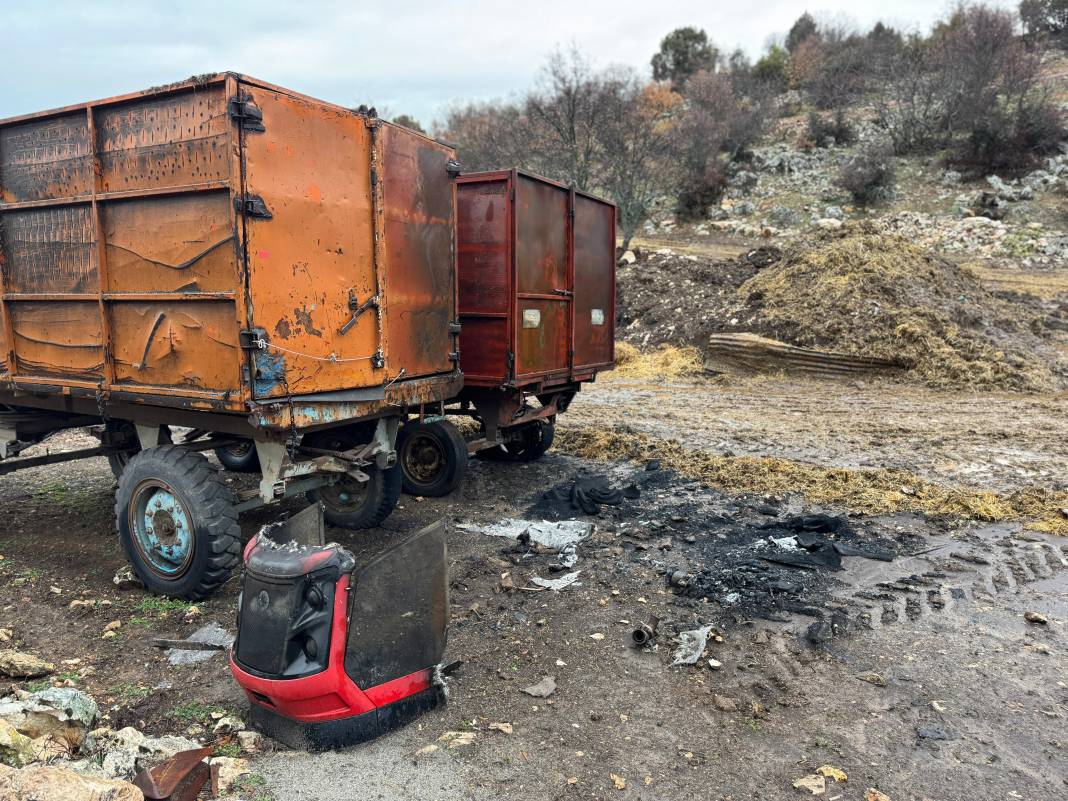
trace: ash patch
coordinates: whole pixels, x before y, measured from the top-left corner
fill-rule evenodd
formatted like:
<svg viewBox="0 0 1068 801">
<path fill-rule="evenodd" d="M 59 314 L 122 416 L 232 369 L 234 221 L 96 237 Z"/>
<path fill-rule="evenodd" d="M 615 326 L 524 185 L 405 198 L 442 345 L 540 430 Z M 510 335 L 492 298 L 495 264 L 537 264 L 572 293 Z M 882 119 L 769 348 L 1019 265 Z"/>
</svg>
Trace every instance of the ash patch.
<svg viewBox="0 0 1068 801">
<path fill-rule="evenodd" d="M 797 614 L 813 618 L 818 624 L 812 631 L 817 639 L 836 625 L 831 594 L 843 585 L 837 577 L 843 558 L 858 557 L 888 561 L 899 555 L 920 550 L 924 539 L 916 533 L 895 531 L 886 520 L 841 515 L 804 507 L 798 498 L 777 499 L 758 496 L 731 496 L 651 464 L 641 467 L 621 464 L 602 473 L 582 472 L 549 490 L 524 513 L 528 518 L 552 520 L 583 519 L 594 522 L 610 544 L 594 555 L 612 556 L 653 569 L 677 597 L 676 605 L 693 608 L 701 617 L 714 616 L 722 626 L 757 618 L 784 622 Z M 611 500 L 590 513 L 583 509 L 582 491 L 587 502 L 591 495 Z"/>
</svg>

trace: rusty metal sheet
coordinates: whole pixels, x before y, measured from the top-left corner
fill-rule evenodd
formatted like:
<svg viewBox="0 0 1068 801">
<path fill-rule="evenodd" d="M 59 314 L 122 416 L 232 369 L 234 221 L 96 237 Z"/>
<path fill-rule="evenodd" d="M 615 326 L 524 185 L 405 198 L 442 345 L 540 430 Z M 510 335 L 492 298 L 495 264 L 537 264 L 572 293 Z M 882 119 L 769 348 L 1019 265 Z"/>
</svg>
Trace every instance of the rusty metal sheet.
<svg viewBox="0 0 1068 801">
<path fill-rule="evenodd" d="M 515 226 L 516 317 L 514 324 L 516 332 L 516 378 L 568 370 L 570 328 L 569 221 L 569 191 L 519 172 L 514 179 Z M 539 311 L 541 320 L 535 325 L 524 316 L 528 312 Z"/>
<path fill-rule="evenodd" d="M 243 90 L 262 112 L 266 131 L 242 134 L 247 193 L 262 198 L 272 218 L 247 220 L 246 246 L 254 326 L 265 330 L 274 348 L 257 361 L 256 397 L 265 398 L 383 384 L 384 372 L 373 367 L 371 360 L 380 347 L 377 314 L 364 313 L 345 335 L 338 332 L 351 316 L 350 295 L 359 304 L 375 294 L 370 166 L 370 133 L 364 118 L 259 87 L 249 87 Z"/>
<path fill-rule="evenodd" d="M 141 99 L 134 102 L 101 107 L 97 112 L 96 124 L 101 174 L 101 189 L 105 192 L 171 187 L 225 180 L 229 178 L 230 168 L 229 144 L 232 121 L 227 112 L 225 87 L 221 82 L 176 93 Z"/>
<path fill-rule="evenodd" d="M 25 202 L 87 195 L 92 189 L 92 153 L 84 110 L 72 114 L 24 122 L 0 129 L 0 201 L 6 203 Z"/>
<path fill-rule="evenodd" d="M 239 391 L 242 360 L 234 317 L 234 305 L 228 301 L 190 301 L 168 300 L 157 302 L 120 301 L 111 304 L 109 310 L 115 337 L 113 345 L 116 383 L 185 388 L 218 392 Z"/>
<path fill-rule="evenodd" d="M 7 309 L 10 314 L 14 336 L 15 368 L 20 375 L 81 380 L 95 380 L 101 378 L 103 362 L 102 335 L 99 308 L 95 301 L 86 302 L 55 301 L 51 302 L 7 302 Z"/>
<path fill-rule="evenodd" d="M 508 371 L 508 354 L 511 349 L 510 325 L 512 304 L 511 245 L 511 226 L 508 178 L 502 177 L 495 180 L 460 182 L 457 188 L 457 273 L 461 327 L 460 343 L 461 369 L 468 381 L 496 385 L 506 382 Z"/>
<path fill-rule="evenodd" d="M 382 210 L 384 221 L 384 244 L 381 255 L 381 281 L 385 288 L 386 364 L 390 379 L 404 371 L 405 376 L 418 376 L 449 371 L 454 367 L 448 356 L 455 348 L 449 326 L 456 321 L 455 187 L 446 165 L 456 155 L 452 149 L 399 127 L 384 123 L 379 129 L 377 148 L 381 164 Z"/>
<path fill-rule="evenodd" d="M 575 198 L 574 231 L 574 316 L 573 370 L 578 370 L 595 366 L 610 365 L 614 359 L 615 311 L 615 207 L 597 199 L 578 194 Z"/>
<path fill-rule="evenodd" d="M 240 286 L 240 273 L 236 255 L 231 196 L 226 190 L 115 201 L 107 204 L 103 211 L 109 292 L 235 292 Z"/>
<path fill-rule="evenodd" d="M 516 223 L 515 242 L 517 285 L 518 293 L 550 293 L 569 290 L 567 242 L 569 203 L 568 192 L 554 185 L 519 173 L 515 185 Z"/>
<path fill-rule="evenodd" d="M 568 332 L 569 328 L 568 303 L 558 300 L 519 297 L 517 303 L 516 376 L 521 377 L 539 376 L 557 373 L 566 375 L 568 368 Z M 538 318 L 535 325 L 533 318 Z"/>
<path fill-rule="evenodd" d="M 3 250 L 6 291 L 13 293 L 96 293 L 99 287 L 94 238 L 88 204 L 18 210 L 0 215 L 0 246 Z"/>
</svg>

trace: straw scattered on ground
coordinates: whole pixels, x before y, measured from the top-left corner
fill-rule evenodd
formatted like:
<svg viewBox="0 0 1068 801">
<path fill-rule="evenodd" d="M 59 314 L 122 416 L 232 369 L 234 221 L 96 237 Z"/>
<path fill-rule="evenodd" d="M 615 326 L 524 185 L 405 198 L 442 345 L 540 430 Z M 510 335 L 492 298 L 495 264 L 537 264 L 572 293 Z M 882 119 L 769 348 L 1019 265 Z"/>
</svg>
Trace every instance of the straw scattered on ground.
<svg viewBox="0 0 1068 801">
<path fill-rule="evenodd" d="M 860 513 L 877 514 L 911 511 L 947 518 L 991 522 L 1020 521 L 1031 529 L 1068 536 L 1068 517 L 1061 511 L 1068 508 L 1068 493 L 1031 488 L 1004 495 L 962 488 L 946 487 L 923 480 L 908 471 L 896 469 L 856 469 L 828 468 L 777 458 L 722 456 L 686 448 L 676 440 L 660 440 L 628 429 L 567 428 L 557 430 L 556 441 L 559 450 L 584 458 L 599 460 L 633 459 L 638 460 L 659 459 L 664 467 L 729 492 L 780 495 L 798 492 L 814 503 L 841 506 Z"/>
<path fill-rule="evenodd" d="M 632 379 L 646 379 L 691 377 L 702 372 L 702 363 L 699 352 L 695 348 L 664 345 L 654 349 L 642 350 L 629 343 L 617 341 L 615 350 L 616 360 L 616 368 L 611 375 Z"/>
</svg>

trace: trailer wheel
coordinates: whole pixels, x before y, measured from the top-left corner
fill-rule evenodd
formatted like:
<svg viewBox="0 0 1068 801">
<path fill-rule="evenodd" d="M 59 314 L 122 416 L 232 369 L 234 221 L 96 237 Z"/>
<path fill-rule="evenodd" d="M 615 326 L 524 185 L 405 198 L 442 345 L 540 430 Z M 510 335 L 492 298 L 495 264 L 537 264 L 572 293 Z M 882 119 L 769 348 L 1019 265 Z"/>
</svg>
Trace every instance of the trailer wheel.
<svg viewBox="0 0 1068 801">
<path fill-rule="evenodd" d="M 545 454 L 552 446 L 555 434 L 555 424 L 552 420 L 540 419 L 524 425 L 518 432 L 518 436 L 508 442 L 486 450 L 481 453 L 486 458 L 497 460 L 522 461 L 535 461 Z"/>
<path fill-rule="evenodd" d="M 332 526 L 352 530 L 377 527 L 393 512 L 400 497 L 403 479 L 400 463 L 384 471 L 373 463 L 361 468 L 369 477 L 369 482 L 360 482 L 346 476 L 333 484 L 308 492 L 307 497 L 312 503 L 321 502 L 324 506 L 324 519 Z M 373 433 L 373 426 L 355 425 L 305 435 L 303 442 L 309 446 L 328 450 L 343 451 L 368 442 Z"/>
<path fill-rule="evenodd" d="M 131 457 L 120 477 L 116 501 L 116 517 L 122 548 L 135 571 L 150 591 L 167 596 L 195 600 L 208 596 L 225 582 L 240 559 L 240 534 L 234 496 L 204 455 L 172 445 L 163 445 L 141 451 Z"/>
<path fill-rule="evenodd" d="M 107 421 L 106 425 L 109 431 L 115 434 L 122 433 L 130 444 L 126 449 L 115 451 L 107 455 L 109 466 L 115 478 L 118 479 L 132 458 L 141 451 L 136 428 L 132 423 L 124 421 Z M 160 442 L 170 444 L 172 440 L 169 427 L 160 426 Z"/>
<path fill-rule="evenodd" d="M 458 429 L 447 420 L 420 423 L 414 420 L 405 424 L 399 431 L 397 445 L 398 460 L 403 470 L 403 491 L 408 494 L 429 497 L 440 497 L 450 494 L 462 481 L 468 464 L 468 454 L 466 442 Z"/>
<path fill-rule="evenodd" d="M 243 440 L 229 445 L 225 445 L 215 449 L 215 454 L 224 468 L 232 472 L 245 473 L 255 473 L 260 471 L 260 463 L 254 442 L 250 440 Z"/>
</svg>

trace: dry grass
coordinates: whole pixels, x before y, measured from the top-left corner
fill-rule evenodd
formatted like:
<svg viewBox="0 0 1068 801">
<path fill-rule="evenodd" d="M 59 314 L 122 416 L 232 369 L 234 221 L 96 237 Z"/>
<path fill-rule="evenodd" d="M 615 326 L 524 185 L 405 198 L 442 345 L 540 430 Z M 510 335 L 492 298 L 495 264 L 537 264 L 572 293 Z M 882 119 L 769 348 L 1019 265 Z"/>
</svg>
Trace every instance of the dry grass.
<svg viewBox="0 0 1068 801">
<path fill-rule="evenodd" d="M 616 370 L 611 374 L 621 378 L 640 379 L 673 378 L 699 375 L 702 370 L 702 363 L 699 352 L 695 348 L 664 345 L 656 349 L 643 351 L 631 344 L 621 341 L 616 343 Z"/>
<path fill-rule="evenodd" d="M 1031 529 L 1068 536 L 1068 520 L 1060 510 L 1068 507 L 1068 493 L 1033 488 L 1002 495 L 963 488 L 948 488 L 924 480 L 907 471 L 893 469 L 873 470 L 827 468 L 776 458 L 721 456 L 685 448 L 677 440 L 658 440 L 638 432 L 592 428 L 567 428 L 558 430 L 556 437 L 557 448 L 580 457 L 599 460 L 636 459 L 658 459 L 670 470 L 727 491 L 778 495 L 793 492 L 800 493 L 814 503 L 840 505 L 861 513 L 874 514 L 913 511 L 949 518 L 991 522 L 1022 521 Z"/>
</svg>

